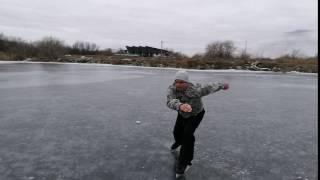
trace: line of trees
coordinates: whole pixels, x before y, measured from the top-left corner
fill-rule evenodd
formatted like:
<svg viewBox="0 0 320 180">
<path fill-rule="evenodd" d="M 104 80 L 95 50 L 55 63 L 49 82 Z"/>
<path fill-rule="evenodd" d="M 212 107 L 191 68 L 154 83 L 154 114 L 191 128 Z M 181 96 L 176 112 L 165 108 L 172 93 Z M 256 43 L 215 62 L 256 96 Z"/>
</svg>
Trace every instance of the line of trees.
<svg viewBox="0 0 320 180">
<path fill-rule="evenodd" d="M 113 54 L 111 49 L 100 50 L 98 46 L 94 43 L 86 42 L 82 42 L 80 41 L 76 42 L 71 46 L 66 45 L 63 41 L 56 38 L 50 37 L 45 37 L 40 40 L 32 42 L 28 42 L 18 38 L 14 38 L 8 37 L 0 33 L 0 54 L 5 54 L 9 59 L 20 60 L 32 57 L 45 58 L 50 60 L 54 60 L 66 54 L 81 55 L 95 55 L 100 54 L 107 55 L 111 55 Z"/>
<path fill-rule="evenodd" d="M 79 42 L 75 42 L 72 46 L 71 50 L 70 51 L 71 54 L 77 54 L 88 55 L 97 54 L 99 51 L 99 47 L 94 43 L 87 42 L 83 42 L 77 41 Z"/>
<path fill-rule="evenodd" d="M 234 45 L 233 41 L 228 40 L 226 41 L 216 41 L 209 44 L 206 47 L 205 53 L 201 54 L 196 54 L 191 58 L 194 59 L 217 60 L 218 59 L 231 59 L 235 58 L 240 59 L 269 59 L 271 58 L 255 57 L 255 58 L 244 49 L 240 49 L 240 50 Z M 292 51 L 277 58 L 275 59 L 285 59 L 283 58 L 290 59 L 301 59 L 318 58 L 318 54 L 316 52 L 315 56 L 311 57 L 307 57 L 302 54 L 304 53 L 300 51 L 302 50 L 296 49 L 292 49 Z M 239 50 L 237 54 L 236 55 L 236 50 Z"/>
<path fill-rule="evenodd" d="M 253 57 L 244 50 L 240 49 L 240 53 L 236 53 L 237 48 L 232 41 L 216 41 L 207 45 L 204 54 L 197 54 L 191 57 L 186 56 L 182 53 L 176 52 L 169 50 L 171 53 L 169 57 L 163 58 L 159 58 L 161 64 L 175 67 L 198 68 L 212 68 L 216 69 L 237 68 L 245 68 L 249 66 L 253 63 L 260 62 L 256 65 L 264 68 L 277 69 L 299 70 L 306 72 L 317 72 L 318 62 L 318 57 L 317 53 L 314 57 L 303 57 L 302 52 L 296 49 L 289 53 L 275 59 L 259 57 Z M 119 63 L 126 63 L 124 62 L 120 62 L 125 57 L 117 56 L 113 56 L 112 58 L 106 57 L 115 54 L 123 54 L 125 50 L 119 49 L 116 53 L 109 49 L 100 50 L 99 46 L 94 43 L 79 41 L 70 46 L 66 45 L 63 41 L 52 37 L 46 37 L 38 41 L 28 42 L 18 38 L 9 38 L 0 33 L 0 60 L 23 60 L 27 58 L 34 58 L 42 60 L 69 62 L 78 62 L 78 58 L 75 61 L 73 57 L 67 58 L 66 54 L 75 55 L 103 55 L 91 58 L 90 62 L 101 62 L 114 63 L 114 61 L 119 61 Z M 151 62 L 150 59 L 145 59 L 141 57 L 136 57 L 136 61 L 150 61 L 154 67 L 157 63 L 156 58 Z M 162 60 L 168 61 L 165 64 Z"/>
</svg>

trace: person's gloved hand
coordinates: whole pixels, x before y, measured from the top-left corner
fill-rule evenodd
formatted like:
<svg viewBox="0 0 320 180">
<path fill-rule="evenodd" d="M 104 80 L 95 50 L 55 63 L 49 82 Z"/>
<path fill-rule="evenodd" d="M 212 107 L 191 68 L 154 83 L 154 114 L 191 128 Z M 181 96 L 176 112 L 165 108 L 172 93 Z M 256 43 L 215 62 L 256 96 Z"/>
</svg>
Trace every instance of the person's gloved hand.
<svg viewBox="0 0 320 180">
<path fill-rule="evenodd" d="M 227 83 L 223 83 L 223 88 L 221 89 L 225 90 L 229 89 L 229 84 Z"/>
<path fill-rule="evenodd" d="M 179 108 L 181 110 L 179 111 L 186 112 L 192 112 L 192 107 L 188 104 L 181 104 Z"/>
</svg>

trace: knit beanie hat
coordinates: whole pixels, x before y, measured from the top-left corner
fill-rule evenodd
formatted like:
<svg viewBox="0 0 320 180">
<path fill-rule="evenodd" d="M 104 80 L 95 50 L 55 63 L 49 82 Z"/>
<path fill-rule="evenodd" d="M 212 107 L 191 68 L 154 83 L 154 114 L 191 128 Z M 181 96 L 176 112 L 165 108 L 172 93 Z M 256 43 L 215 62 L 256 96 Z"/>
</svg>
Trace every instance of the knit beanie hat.
<svg viewBox="0 0 320 180">
<path fill-rule="evenodd" d="M 185 71 L 181 71 L 183 70 L 179 71 L 176 73 L 175 80 L 181 80 L 189 83 L 189 77 L 187 72 Z"/>
</svg>

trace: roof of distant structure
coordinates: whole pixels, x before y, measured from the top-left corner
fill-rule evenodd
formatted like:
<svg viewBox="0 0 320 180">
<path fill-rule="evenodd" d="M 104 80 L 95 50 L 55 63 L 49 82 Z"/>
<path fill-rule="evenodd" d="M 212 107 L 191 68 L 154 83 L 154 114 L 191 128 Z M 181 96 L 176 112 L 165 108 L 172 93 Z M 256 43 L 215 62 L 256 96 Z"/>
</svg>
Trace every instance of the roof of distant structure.
<svg viewBox="0 0 320 180">
<path fill-rule="evenodd" d="M 169 55 L 169 51 L 148 46 L 126 46 L 127 50 L 129 54 L 139 54 L 141 56 L 149 56 L 160 55 L 158 54 L 167 56 Z"/>
<path fill-rule="evenodd" d="M 162 49 L 152 47 L 148 46 L 126 46 L 127 49 L 133 48 L 140 49 L 149 49 L 159 51 L 165 52 L 169 52 L 169 51 Z"/>
</svg>

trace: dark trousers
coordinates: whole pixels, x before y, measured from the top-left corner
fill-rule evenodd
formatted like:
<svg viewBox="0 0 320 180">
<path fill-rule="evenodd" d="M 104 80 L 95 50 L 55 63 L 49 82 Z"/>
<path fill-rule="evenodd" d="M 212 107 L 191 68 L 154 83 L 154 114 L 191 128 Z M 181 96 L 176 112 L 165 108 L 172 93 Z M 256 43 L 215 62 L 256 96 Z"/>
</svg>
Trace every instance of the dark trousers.
<svg viewBox="0 0 320 180">
<path fill-rule="evenodd" d="M 188 118 L 185 118 L 178 114 L 173 133 L 174 135 L 175 142 L 181 145 L 179 160 L 179 162 L 186 165 L 191 164 L 192 158 L 193 160 L 194 148 L 194 144 L 195 140 L 194 133 L 196 129 L 199 125 L 205 113 L 205 111 L 204 110 L 195 116 L 192 116 Z"/>
</svg>

